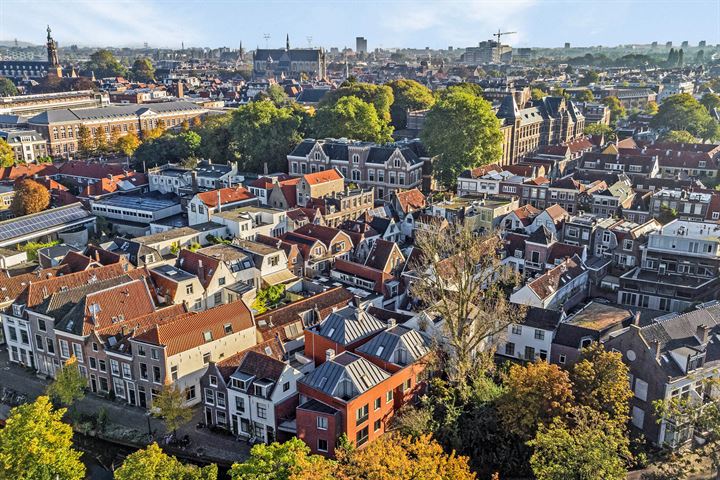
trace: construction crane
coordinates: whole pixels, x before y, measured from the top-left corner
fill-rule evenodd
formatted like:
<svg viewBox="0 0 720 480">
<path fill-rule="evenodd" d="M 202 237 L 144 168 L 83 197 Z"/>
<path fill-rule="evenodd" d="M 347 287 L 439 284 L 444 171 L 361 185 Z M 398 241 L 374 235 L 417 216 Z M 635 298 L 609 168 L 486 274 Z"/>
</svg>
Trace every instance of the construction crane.
<svg viewBox="0 0 720 480">
<path fill-rule="evenodd" d="M 499 28 L 498 31 L 499 32 L 492 34 L 492 35 L 497 38 L 498 47 L 500 44 L 501 46 L 501 36 L 506 35 L 512 34 L 516 34 L 518 32 L 501 32 Z"/>
</svg>

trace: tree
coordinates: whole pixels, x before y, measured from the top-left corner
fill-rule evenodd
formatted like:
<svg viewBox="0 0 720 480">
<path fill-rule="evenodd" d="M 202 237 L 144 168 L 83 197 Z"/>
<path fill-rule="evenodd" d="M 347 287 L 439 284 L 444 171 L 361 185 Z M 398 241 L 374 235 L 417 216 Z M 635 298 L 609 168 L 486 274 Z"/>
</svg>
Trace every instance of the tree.
<svg viewBox="0 0 720 480">
<path fill-rule="evenodd" d="M 668 96 L 659 107 L 658 112 L 651 120 L 650 125 L 654 128 L 664 130 L 685 130 L 697 137 L 701 136 L 702 130 L 709 120 L 712 120 L 706 108 L 690 94 L 684 93 Z"/>
<path fill-rule="evenodd" d="M 232 120 L 232 114 L 211 115 L 193 130 L 201 136 L 201 142 L 198 153 L 203 158 L 210 158 L 221 163 L 228 163 L 236 160 L 234 149 L 231 146 L 232 136 L 230 131 L 230 127 Z"/>
<path fill-rule="evenodd" d="M 352 83 L 348 82 L 344 82 L 338 89 L 332 90 L 325 95 L 320 103 L 319 107 L 331 106 L 338 102 L 341 98 L 351 96 L 356 97 L 365 102 L 373 104 L 378 116 L 385 124 L 389 123 L 391 119 L 390 108 L 394 101 L 393 92 L 389 86 L 357 82 Z"/>
<path fill-rule="evenodd" d="M 720 95 L 711 92 L 707 92 L 702 96 L 700 100 L 700 104 L 704 106 L 710 113 L 715 109 L 720 109 Z"/>
<path fill-rule="evenodd" d="M 434 163 L 433 168 L 439 181 L 447 187 L 453 186 L 459 175 L 466 169 L 498 161 L 502 155 L 502 135 L 500 129 L 500 122 L 494 113 L 489 102 L 483 99 L 465 92 L 453 92 L 440 98 L 436 104 L 429 110 L 421 136 L 424 144 L 432 156 L 438 156 Z"/>
<path fill-rule="evenodd" d="M 110 145 L 107 136 L 103 130 L 99 130 L 95 136 L 93 140 L 94 149 L 95 153 L 99 154 L 108 153 Z"/>
<path fill-rule="evenodd" d="M 267 163 L 269 171 L 282 171 L 287 165 L 286 156 L 302 139 L 298 130 L 301 124 L 301 118 L 289 107 L 279 108 L 268 100 L 251 102 L 242 106 L 233 112 L 229 128 L 231 135 L 231 144 L 237 157 L 241 162 L 241 168 L 246 171 L 263 172 L 263 164 Z"/>
<path fill-rule="evenodd" d="M 664 142 L 691 143 L 697 143 L 697 138 L 686 130 L 670 130 L 663 133 L 658 139 L 659 141 Z"/>
<path fill-rule="evenodd" d="M 453 223 L 449 228 L 440 229 L 437 225 L 417 233 L 416 245 L 423 254 L 414 261 L 411 268 L 418 273 L 413 276 L 410 286 L 411 295 L 433 313 L 443 319 L 442 341 L 439 346 L 443 368 L 453 382 L 463 381 L 469 373 L 482 371 L 484 358 L 479 352 L 492 336 L 504 330 L 511 323 L 519 323 L 524 311 L 521 307 L 509 304 L 506 293 L 502 291 L 505 282 L 515 280 L 510 271 L 501 266 L 495 254 L 500 242 L 495 236 L 479 237 L 468 229 Z"/>
<path fill-rule="evenodd" d="M 167 429 L 171 431 L 175 435 L 177 428 L 189 422 L 192 417 L 192 409 L 185 404 L 184 392 L 174 385 L 165 385 L 159 394 L 153 401 L 154 417 L 162 418 Z"/>
<path fill-rule="evenodd" d="M 311 455 L 309 447 L 296 436 L 289 441 L 282 443 L 275 442 L 269 445 L 257 444 L 251 450 L 251 456 L 246 462 L 234 464 L 229 472 L 232 480 L 309 480 L 313 479 L 322 480 L 331 480 L 335 478 L 335 464 L 318 455 Z"/>
<path fill-rule="evenodd" d="M 283 88 L 283 87 L 277 84 L 271 84 L 266 91 L 258 93 L 255 98 L 255 100 L 270 100 L 274 104 L 279 107 L 283 106 L 289 102 L 289 97 Z"/>
<path fill-rule="evenodd" d="M 364 448 L 355 450 L 350 456 L 346 463 L 341 463 L 341 469 L 345 479 L 352 480 L 362 480 L 366 479 L 377 480 L 429 479 L 442 480 L 473 480 L 477 476 L 469 469 L 467 457 L 457 456 L 453 451 L 449 454 L 445 453 L 440 445 L 427 434 L 416 438 L 408 437 L 402 437 L 396 434 L 387 434 L 372 442 Z"/>
<path fill-rule="evenodd" d="M 12 148 L 4 139 L 0 138 L 0 167 L 11 167 L 15 165 L 15 157 L 14 152 Z"/>
<path fill-rule="evenodd" d="M 702 125 L 700 129 L 699 135 L 703 142 L 712 141 L 717 141 L 720 137 L 720 123 L 712 118 L 708 118 Z"/>
<path fill-rule="evenodd" d="M 446 89 L 438 91 L 438 98 L 454 92 L 463 92 L 468 93 L 474 96 L 480 97 L 483 91 L 479 84 L 464 82 L 460 82 L 460 83 L 448 86 Z"/>
<path fill-rule="evenodd" d="M 129 157 L 133 155 L 135 151 L 140 145 L 140 141 L 137 135 L 133 132 L 130 132 L 123 136 L 118 139 L 115 145 L 115 149 L 120 152 Z"/>
<path fill-rule="evenodd" d="M 87 381 L 80 371 L 76 357 L 73 354 L 65 363 L 62 369 L 58 372 L 54 381 L 47 387 L 47 395 L 63 406 L 70 406 L 76 401 L 84 398 Z"/>
<path fill-rule="evenodd" d="M 50 194 L 47 188 L 41 184 L 31 179 L 25 179 L 16 184 L 15 193 L 12 200 L 11 207 L 12 212 L 18 217 L 43 211 L 49 207 L 50 203 Z"/>
<path fill-rule="evenodd" d="M 535 478 L 539 480 L 589 480 L 593 479 L 614 480 L 624 480 L 627 476 L 626 463 L 631 457 L 628 438 L 622 427 L 615 422 L 608 420 L 606 416 L 586 407 L 575 411 L 569 423 L 557 416 L 547 427 L 541 425 L 536 436 L 529 444 L 535 449 L 530 461 Z"/>
<path fill-rule="evenodd" d="M 89 128 L 82 123 L 78 129 L 78 153 L 83 156 L 88 156 L 94 152 L 95 147 L 93 139 Z"/>
<path fill-rule="evenodd" d="M 584 76 L 579 80 L 579 85 L 584 86 L 586 86 L 598 82 L 600 78 L 598 73 L 594 71 L 589 71 L 584 74 Z"/>
<path fill-rule="evenodd" d="M 19 93 L 14 83 L 9 79 L 4 77 L 0 77 L 0 96 L 15 96 L 19 94 Z"/>
<path fill-rule="evenodd" d="M 615 125 L 619 119 L 624 118 L 627 114 L 625 107 L 623 106 L 618 98 L 614 96 L 608 96 L 603 99 L 602 103 L 608 106 L 610 110 L 610 118 L 611 124 Z"/>
<path fill-rule="evenodd" d="M 115 126 L 111 128 L 110 136 L 107 147 L 108 151 L 118 151 L 117 147 L 120 139 L 122 135 L 121 136 L 121 131 L 119 126 Z"/>
<path fill-rule="evenodd" d="M 121 467 L 114 472 L 114 480 L 216 480 L 218 476 L 218 466 L 213 464 L 204 467 L 200 467 L 190 464 L 185 464 L 179 461 L 174 456 L 166 455 L 155 442 L 144 449 L 138 450 L 126 457 Z"/>
<path fill-rule="evenodd" d="M 196 155 L 201 144 L 201 138 L 199 134 L 193 131 L 187 131 L 185 132 L 181 132 L 178 136 L 179 141 L 181 142 L 182 148 L 187 152 L 184 156 L 184 158 L 192 157 Z"/>
<path fill-rule="evenodd" d="M 394 99 L 390 109 L 392 124 L 395 129 L 402 129 L 406 128 L 407 116 L 407 111 L 428 109 L 434 104 L 435 99 L 432 93 L 428 88 L 413 80 L 402 79 L 395 80 L 387 84 L 392 90 Z"/>
<path fill-rule="evenodd" d="M 154 140 L 160 138 L 164 134 L 165 130 L 161 125 L 155 127 L 147 130 L 142 131 L 142 137 L 143 141 L 147 141 Z"/>
<path fill-rule="evenodd" d="M 155 81 L 155 68 L 152 63 L 151 59 L 144 57 L 146 58 L 139 58 L 134 61 L 131 71 L 133 79 L 140 82 L 151 82 Z"/>
<path fill-rule="evenodd" d="M 594 96 L 591 90 L 587 89 L 585 90 L 584 90 L 578 94 L 577 99 L 580 102 L 593 102 L 594 100 Z"/>
<path fill-rule="evenodd" d="M 647 115 L 653 115 L 657 114 L 659 108 L 657 102 L 653 101 L 649 101 L 645 106 L 643 109 L 643 113 Z"/>
<path fill-rule="evenodd" d="M 251 307 L 256 311 L 256 314 L 261 314 L 273 307 L 283 299 L 285 295 L 285 287 L 282 285 L 272 285 L 259 291 Z"/>
<path fill-rule="evenodd" d="M 80 460 L 81 453 L 72 448 L 72 427 L 62 422 L 65 409 L 54 410 L 48 397 L 40 396 L 32 403 L 27 403 L 12 409 L 4 427 L 0 432 L 0 478 L 18 480 L 81 480 L 85 478 L 85 467 Z"/>
<path fill-rule="evenodd" d="M 314 118 L 314 126 L 315 136 L 319 138 L 327 137 L 350 138 L 357 140 L 384 143 L 391 140 L 392 128 L 380 119 L 373 104 L 364 101 L 354 96 L 341 97 L 335 104 L 321 107 Z"/>
<path fill-rule="evenodd" d="M 586 125 L 584 129 L 584 135 L 603 135 L 606 140 L 614 140 L 616 137 L 615 130 L 608 125 L 597 123 L 592 123 Z"/>
<path fill-rule="evenodd" d="M 605 413 L 611 421 L 615 421 L 622 427 L 629 419 L 629 402 L 633 395 L 627 380 L 629 373 L 628 367 L 623 363 L 621 353 L 606 351 L 601 344 L 596 342 L 582 351 L 581 358 L 573 367 L 570 375 L 577 404 L 589 407 L 596 411 Z"/>
<path fill-rule="evenodd" d="M 542 361 L 522 366 L 513 364 L 503 378 L 503 384 L 506 389 L 504 397 L 497 407 L 506 428 L 517 435 L 524 438 L 529 439 L 533 437 L 539 425 L 549 425 L 555 417 L 563 417 L 571 411 L 573 404 L 573 394 L 569 377 L 567 372 L 556 365 Z"/>
<path fill-rule="evenodd" d="M 547 94 L 547 93 L 541 89 L 536 87 L 531 89 L 531 96 L 532 100 L 539 100 L 548 95 Z"/>
<path fill-rule="evenodd" d="M 101 49 L 91 54 L 90 59 L 86 66 L 86 70 L 91 70 L 97 78 L 107 77 L 126 76 L 128 71 L 126 67 L 121 64 L 109 50 L 105 49 Z"/>
</svg>

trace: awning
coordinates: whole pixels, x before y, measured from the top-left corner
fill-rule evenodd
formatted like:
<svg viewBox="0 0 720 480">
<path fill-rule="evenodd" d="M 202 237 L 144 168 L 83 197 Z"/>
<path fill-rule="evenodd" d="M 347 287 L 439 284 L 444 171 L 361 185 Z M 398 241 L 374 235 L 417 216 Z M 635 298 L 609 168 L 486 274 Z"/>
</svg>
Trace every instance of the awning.
<svg viewBox="0 0 720 480">
<path fill-rule="evenodd" d="M 262 279 L 264 282 L 271 286 L 287 283 L 299 279 L 293 273 L 286 269 L 264 276 Z"/>
</svg>

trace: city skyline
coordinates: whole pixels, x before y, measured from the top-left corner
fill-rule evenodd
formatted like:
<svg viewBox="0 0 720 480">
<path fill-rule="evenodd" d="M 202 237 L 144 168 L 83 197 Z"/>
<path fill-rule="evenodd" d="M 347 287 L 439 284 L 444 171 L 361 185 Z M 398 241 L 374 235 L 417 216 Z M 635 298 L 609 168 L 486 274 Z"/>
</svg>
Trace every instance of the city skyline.
<svg viewBox="0 0 720 480">
<path fill-rule="evenodd" d="M 146 42 L 153 48 L 208 47 L 237 47 L 241 41 L 246 49 L 284 46 L 287 33 L 292 46 L 354 47 L 356 35 L 368 38 L 368 48 L 464 48 L 492 38 L 492 33 L 498 30 L 518 32 L 503 39 L 515 47 L 562 47 L 565 42 L 580 46 L 664 43 L 672 40 L 675 46 L 686 40 L 695 46 L 701 39 L 713 44 L 720 43 L 720 2 L 709 0 L 689 0 L 685 2 L 612 0 L 603 2 L 572 2 L 564 0 L 504 0 L 410 1 L 406 0 L 376 1 L 325 0 L 308 3 L 292 0 L 246 1 L 212 0 L 208 2 L 189 1 L 179 4 L 165 0 L 110 2 L 81 0 L 38 1 L 0 0 L 0 41 L 19 40 L 39 45 L 43 43 L 46 24 L 50 24 L 57 40 L 63 46 L 141 46 Z M 131 9 L 132 15 L 118 14 Z"/>
</svg>

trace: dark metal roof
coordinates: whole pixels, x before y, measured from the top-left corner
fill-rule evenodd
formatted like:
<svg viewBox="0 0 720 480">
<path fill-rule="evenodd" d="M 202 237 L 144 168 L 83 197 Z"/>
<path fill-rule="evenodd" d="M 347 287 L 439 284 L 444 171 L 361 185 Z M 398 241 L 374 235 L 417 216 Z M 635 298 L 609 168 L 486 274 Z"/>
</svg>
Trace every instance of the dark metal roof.
<svg viewBox="0 0 720 480">
<path fill-rule="evenodd" d="M 299 381 L 328 395 L 344 400 L 350 400 L 365 392 L 390 377 L 390 374 L 381 369 L 367 360 L 351 352 L 344 352 L 334 358 L 322 364 L 304 378 Z"/>
<path fill-rule="evenodd" d="M 369 341 L 358 348 L 357 351 L 376 357 L 388 362 L 400 365 L 406 365 L 414 362 L 426 355 L 429 351 L 429 341 L 417 331 L 403 326 L 396 326 L 388 330 L 381 332 Z M 403 360 L 401 352 L 405 352 L 406 356 Z"/>
</svg>

